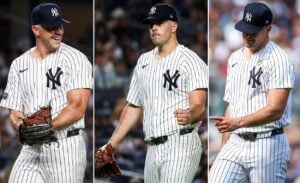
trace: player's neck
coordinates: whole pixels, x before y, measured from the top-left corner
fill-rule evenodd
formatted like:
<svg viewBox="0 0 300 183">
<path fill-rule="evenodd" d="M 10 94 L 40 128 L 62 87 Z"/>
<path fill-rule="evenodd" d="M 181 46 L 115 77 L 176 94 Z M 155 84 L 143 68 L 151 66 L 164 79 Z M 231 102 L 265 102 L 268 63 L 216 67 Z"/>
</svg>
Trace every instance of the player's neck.
<svg viewBox="0 0 300 183">
<path fill-rule="evenodd" d="M 174 41 L 171 41 L 161 46 L 156 47 L 158 48 L 156 53 L 155 56 L 157 59 L 161 59 L 167 56 L 173 52 L 176 48 L 178 44 L 177 40 L 172 40 Z"/>
<path fill-rule="evenodd" d="M 36 60 L 40 61 L 44 59 L 52 53 L 55 52 L 48 49 L 45 47 L 41 46 L 37 44 L 36 46 L 31 49 L 31 56 Z"/>
<path fill-rule="evenodd" d="M 269 41 L 269 39 L 266 39 L 263 43 L 258 46 L 254 48 L 252 48 L 244 47 L 243 52 L 243 54 L 247 57 L 251 57 L 249 56 L 253 55 L 258 52 L 266 46 Z"/>
</svg>

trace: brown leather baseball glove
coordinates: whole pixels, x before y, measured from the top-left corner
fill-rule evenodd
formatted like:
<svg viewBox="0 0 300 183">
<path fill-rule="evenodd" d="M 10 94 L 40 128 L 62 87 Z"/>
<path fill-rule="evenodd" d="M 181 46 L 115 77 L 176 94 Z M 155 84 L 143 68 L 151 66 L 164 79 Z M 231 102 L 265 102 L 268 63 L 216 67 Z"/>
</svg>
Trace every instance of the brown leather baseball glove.
<svg viewBox="0 0 300 183">
<path fill-rule="evenodd" d="M 95 175 L 98 177 L 108 177 L 121 175 L 120 169 L 115 160 L 114 155 L 113 149 L 111 144 L 109 143 L 98 150 L 95 154 Z"/>
<path fill-rule="evenodd" d="M 19 126 L 19 140 L 24 144 L 32 145 L 37 144 L 41 145 L 43 144 L 47 144 L 54 141 L 57 141 L 56 137 L 54 136 L 54 132 L 52 126 L 51 107 L 49 106 L 47 107 L 43 107 L 38 111 L 29 116 L 28 116 L 21 120 L 24 122 Z"/>
</svg>

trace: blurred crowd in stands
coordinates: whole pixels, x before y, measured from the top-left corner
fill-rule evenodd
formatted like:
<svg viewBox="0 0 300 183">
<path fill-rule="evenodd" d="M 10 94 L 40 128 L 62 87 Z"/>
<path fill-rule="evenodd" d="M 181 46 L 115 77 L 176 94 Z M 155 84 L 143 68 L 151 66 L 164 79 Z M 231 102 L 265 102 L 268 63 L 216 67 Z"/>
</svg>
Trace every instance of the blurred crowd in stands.
<svg viewBox="0 0 300 183">
<path fill-rule="evenodd" d="M 253 1 L 248 0 L 209 0 L 209 54 L 210 80 L 209 105 L 210 115 L 223 115 L 224 109 L 226 105 L 223 99 L 226 75 L 226 67 L 228 56 L 235 50 L 241 47 L 243 42 L 241 33 L 235 30 L 234 27 L 235 23 L 241 19 L 245 4 Z M 287 53 L 290 61 L 295 65 L 296 71 L 296 78 L 293 91 L 293 113 L 291 125 L 285 130 L 289 140 L 292 152 L 291 162 L 289 166 L 287 183 L 300 182 L 300 112 L 300 1 L 298 0 L 285 1 L 281 0 L 269 0 L 264 2 L 270 7 L 273 12 L 274 17 L 272 29 L 270 36 L 272 41 L 273 41 L 280 45 Z M 214 122 L 209 122 L 209 161 L 211 162 L 219 151 L 221 136 L 214 127 Z M 244 91 L 235 91 L 239 93 Z"/>
<path fill-rule="evenodd" d="M 152 5 L 158 3 L 167 3 L 173 6 L 177 9 L 180 16 L 180 21 L 178 35 L 179 43 L 185 45 L 193 50 L 207 63 L 207 2 L 202 0 L 167 0 L 163 1 L 135 0 L 121 0 L 109 1 L 95 0 L 95 7 L 95 76 L 95 148 L 99 148 L 107 142 L 115 128 L 121 113 L 126 103 L 126 97 L 131 78 L 132 72 L 139 56 L 143 53 L 154 48 L 149 37 L 148 27 L 140 23 L 147 15 Z M 139 122 L 123 140 L 118 150 L 118 162 L 123 172 L 123 176 L 109 180 L 115 182 L 122 182 L 139 183 L 143 182 L 143 173 L 146 151 L 146 147 L 143 140 L 144 136 L 142 129 L 142 122 Z M 207 182 L 207 120 L 203 120 L 203 125 L 198 129 L 203 146 L 203 153 L 197 174 L 194 181 L 196 183 Z"/>
<path fill-rule="evenodd" d="M 6 85 L 10 65 L 13 60 L 33 46 L 35 42 L 32 34 L 30 30 L 30 18 L 23 17 L 16 21 L 14 13 L 4 8 L 9 6 L 9 4 L 4 4 L 6 5 L 1 7 L 0 16 L 6 12 L 5 16 L 1 17 L 1 21 L 7 22 L 11 26 L 4 27 L 7 29 L 12 29 L 15 24 L 20 24 L 27 28 L 28 28 L 28 34 L 24 34 L 23 38 L 13 40 L 12 42 L 8 42 L 0 41 L 0 97 L 1 99 Z M 0 182 L 5 183 L 7 182 L 12 167 L 15 160 L 19 154 L 22 145 L 19 141 L 17 135 L 10 125 L 8 117 L 8 110 L 0 108 Z M 86 127 L 84 133 L 87 146 L 87 157 L 88 161 L 85 176 L 84 183 L 93 183 L 93 111 L 93 100 L 91 97 L 89 104 L 88 110 L 86 114 Z M 76 40 L 70 39 L 68 31 L 65 31 L 64 42 L 80 50 L 87 55 L 88 59 L 92 62 L 93 45 L 92 40 L 93 40 L 92 25 L 90 27 L 86 28 L 87 32 Z M 86 4 L 82 4 L 91 7 L 90 11 L 92 12 L 92 1 L 89 1 L 90 5 Z M 64 11 L 65 15 L 70 12 Z M 11 35 L 1 35 L 8 37 Z M 55 2 L 59 4 L 62 2 Z M 78 0 L 77 3 L 81 4 Z M 30 1 L 26 2 L 30 4 Z M 3 4 L 7 1 L 2 2 Z"/>
</svg>

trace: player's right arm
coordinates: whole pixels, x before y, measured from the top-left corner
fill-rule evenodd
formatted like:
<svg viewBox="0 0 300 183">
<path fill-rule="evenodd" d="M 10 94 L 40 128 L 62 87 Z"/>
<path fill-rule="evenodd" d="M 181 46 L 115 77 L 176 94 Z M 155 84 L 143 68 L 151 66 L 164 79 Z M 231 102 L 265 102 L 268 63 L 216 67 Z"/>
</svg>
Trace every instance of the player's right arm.
<svg viewBox="0 0 300 183">
<path fill-rule="evenodd" d="M 116 148 L 119 144 L 121 141 L 135 124 L 139 121 L 140 121 L 142 114 L 142 107 L 136 106 L 130 103 L 128 103 L 123 110 L 120 118 L 119 123 L 117 127 L 113 133 L 109 141 L 113 147 L 114 148 Z"/>
</svg>

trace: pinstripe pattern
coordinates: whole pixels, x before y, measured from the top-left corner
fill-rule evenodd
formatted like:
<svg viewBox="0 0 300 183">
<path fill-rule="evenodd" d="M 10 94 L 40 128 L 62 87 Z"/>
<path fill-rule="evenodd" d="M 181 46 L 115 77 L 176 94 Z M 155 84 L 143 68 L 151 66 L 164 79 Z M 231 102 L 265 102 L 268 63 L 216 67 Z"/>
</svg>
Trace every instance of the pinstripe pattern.
<svg viewBox="0 0 300 183">
<path fill-rule="evenodd" d="M 225 144 L 215 160 L 212 168 L 209 175 L 209 182 L 214 183 L 226 182 L 227 183 L 240 183 L 244 182 L 259 183 L 284 183 L 285 181 L 287 169 L 287 165 L 290 159 L 290 150 L 287 139 L 285 135 L 278 135 L 267 138 L 263 138 L 252 141 L 245 141 L 233 133 L 230 138 L 226 144 Z"/>
<path fill-rule="evenodd" d="M 244 56 L 241 49 L 233 53 L 229 59 L 228 64 L 228 75 L 226 85 L 224 100 L 230 103 L 232 117 L 238 117 L 253 113 L 266 106 L 267 102 L 267 94 L 270 89 L 281 88 L 292 88 L 294 81 L 294 66 L 288 62 L 288 59 L 284 51 L 277 45 L 270 41 L 266 46 L 257 53 L 253 55 L 249 58 Z M 255 127 L 239 128 L 233 133 L 252 132 L 263 132 L 288 125 L 291 120 L 291 94 L 290 96 L 286 108 L 280 120 L 260 126 Z M 261 67 L 262 69 L 262 74 L 260 78 L 261 85 L 254 88 L 248 84 L 251 70 L 256 67 L 256 74 Z"/>
<path fill-rule="evenodd" d="M 270 136 L 273 129 L 280 128 L 288 125 L 291 120 L 291 93 L 290 95 L 285 110 L 280 120 L 269 123 L 264 125 L 252 127 L 246 127 L 240 128 L 232 132 L 229 139 L 219 153 L 210 171 L 209 182 L 216 183 L 222 182 L 227 183 L 241 182 L 262 183 L 281 183 L 285 182 L 287 167 L 290 157 L 290 149 L 285 135 L 280 135 Z M 235 117 L 244 116 L 255 112 L 266 106 L 268 101 L 267 95 L 269 90 L 279 88 L 293 88 L 294 80 L 294 69 L 293 65 L 289 63 L 286 54 L 279 46 L 272 42 L 268 42 L 266 46 L 249 58 L 244 56 L 241 49 L 233 53 L 229 59 L 228 64 L 228 75 L 226 85 L 224 100 L 228 101 L 230 106 L 230 116 Z M 245 132 L 259 132 L 257 136 L 262 137 L 252 141 L 246 141 L 235 134 Z"/>
<path fill-rule="evenodd" d="M 201 122 L 193 125 L 180 126 L 178 125 L 174 116 L 174 111 L 179 108 L 189 109 L 187 93 L 198 88 L 208 88 L 208 78 L 207 67 L 203 61 L 193 52 L 187 48 L 181 45 L 179 45 L 171 54 L 159 61 L 154 56 L 157 50 L 155 49 L 142 55 L 139 59 L 136 67 L 135 68 L 128 95 L 127 101 L 138 106 L 143 106 L 144 110 L 143 122 L 143 126 L 146 139 L 150 137 L 155 137 L 172 134 L 183 128 L 195 127 L 201 124 Z M 175 88 L 171 91 L 163 87 L 164 83 L 164 78 L 163 76 L 168 69 L 171 76 L 175 74 L 177 69 L 180 75 L 177 81 L 178 88 Z"/>
<path fill-rule="evenodd" d="M 165 183 L 188 183 L 192 181 L 199 165 L 202 150 L 199 135 L 195 132 L 181 136 L 177 135 L 171 135 L 168 140 L 165 144 L 157 145 L 149 145 L 146 159 L 145 168 L 145 182 L 154 183 L 160 182 Z"/>
<path fill-rule="evenodd" d="M 9 183 L 25 183 L 32 182 L 41 183 L 45 182 L 54 183 L 81 183 L 83 182 L 85 166 L 86 166 L 86 149 L 84 140 L 81 134 L 76 136 L 67 138 L 59 140 L 58 143 L 53 142 L 49 145 L 34 145 L 32 146 L 24 145 L 19 156 L 14 165 L 9 181 Z"/>
<path fill-rule="evenodd" d="M 2 99 L 0 105 L 7 108 L 22 111 L 28 115 L 33 113 L 43 106 L 52 105 L 52 117 L 55 118 L 63 108 L 67 106 L 67 92 L 73 89 L 82 88 L 92 88 L 93 81 L 92 76 L 92 67 L 86 56 L 77 50 L 61 42 L 60 48 L 41 61 L 37 61 L 31 57 L 30 50 L 25 53 L 13 61 L 9 73 L 7 86 L 5 90 L 8 98 Z M 24 145 L 20 154 L 16 161 L 10 178 L 10 182 L 49 182 L 74 183 L 83 181 L 86 158 L 85 145 L 81 135 L 67 138 L 67 131 L 73 129 L 84 129 L 84 117 L 83 117 L 65 129 L 55 131 L 55 136 L 59 139 L 59 144 L 55 143 L 51 143 L 51 145 L 38 145 L 30 146 Z"/>
<path fill-rule="evenodd" d="M 200 140 L 196 130 L 192 133 L 179 136 L 180 129 L 187 128 L 197 128 L 201 123 L 201 121 L 192 125 L 179 126 L 174 115 L 174 111 L 179 108 L 185 109 L 189 108 L 188 96 L 188 92 L 192 91 L 199 88 L 208 88 L 208 78 L 207 67 L 203 61 L 193 52 L 189 49 L 179 44 L 173 52 L 161 60 L 156 60 L 155 55 L 157 48 L 151 51 L 141 55 L 135 68 L 129 91 L 127 98 L 128 102 L 138 106 L 142 106 L 144 110 L 143 121 L 143 128 L 146 140 L 152 137 L 169 136 L 168 140 L 165 144 L 148 146 L 145 169 L 145 182 L 152 183 L 162 182 L 166 183 L 168 182 L 187 183 L 192 182 L 200 160 L 202 148 Z M 169 82 L 165 80 L 169 77 Z"/>
</svg>

